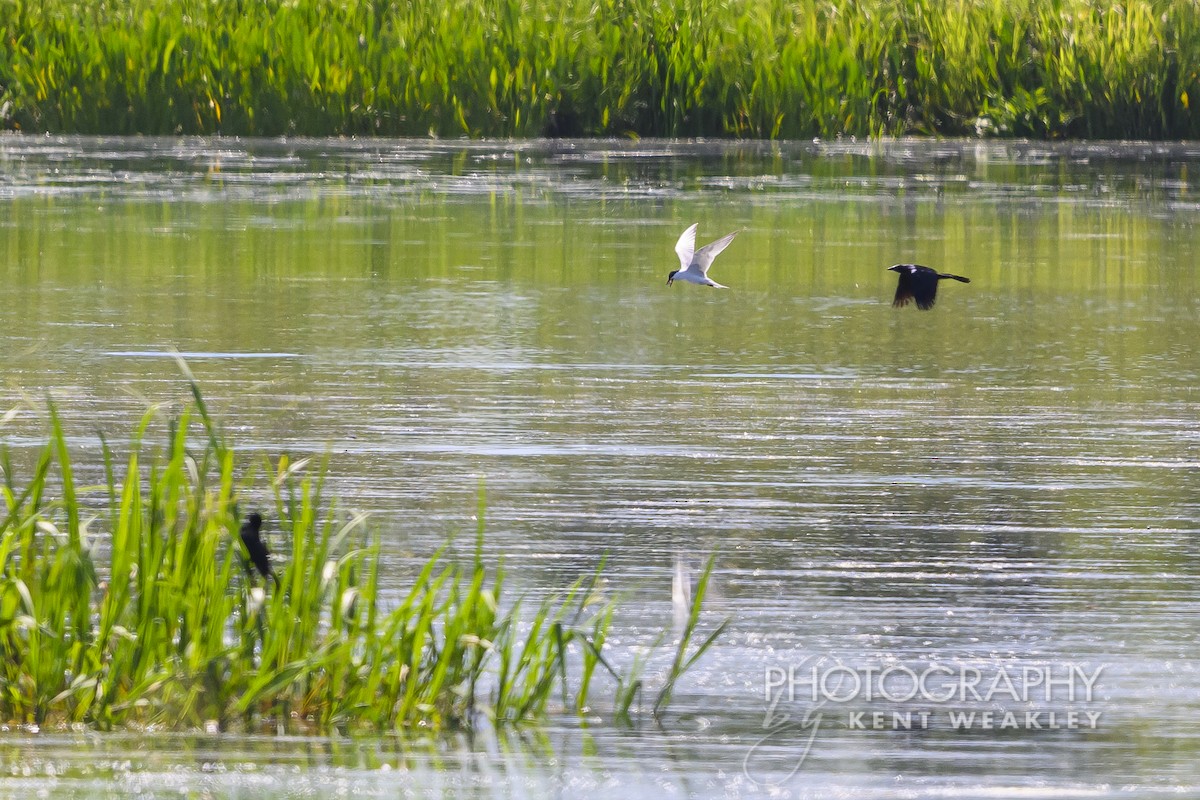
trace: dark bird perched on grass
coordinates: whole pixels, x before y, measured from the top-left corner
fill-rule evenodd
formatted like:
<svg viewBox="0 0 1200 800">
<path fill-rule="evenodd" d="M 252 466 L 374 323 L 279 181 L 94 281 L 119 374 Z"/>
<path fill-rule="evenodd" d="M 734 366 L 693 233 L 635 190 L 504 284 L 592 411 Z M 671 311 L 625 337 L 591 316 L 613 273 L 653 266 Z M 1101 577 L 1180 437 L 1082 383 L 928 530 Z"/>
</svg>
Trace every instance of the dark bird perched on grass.
<svg viewBox="0 0 1200 800">
<path fill-rule="evenodd" d="M 899 274 L 899 280 L 893 303 L 894 308 L 904 306 L 911 300 L 915 300 L 917 307 L 922 310 L 933 308 L 939 281 L 943 279 L 951 279 L 966 283 L 971 282 L 968 278 L 952 274 L 940 273 L 928 267 L 914 264 L 898 264 L 887 268 Z"/>
<path fill-rule="evenodd" d="M 269 577 L 273 579 L 278 589 L 279 581 L 271 565 L 269 551 L 260 534 L 263 520 L 259 513 L 253 511 L 240 528 L 240 537 L 248 552 L 251 560 L 259 573 L 265 578 Z"/>
</svg>

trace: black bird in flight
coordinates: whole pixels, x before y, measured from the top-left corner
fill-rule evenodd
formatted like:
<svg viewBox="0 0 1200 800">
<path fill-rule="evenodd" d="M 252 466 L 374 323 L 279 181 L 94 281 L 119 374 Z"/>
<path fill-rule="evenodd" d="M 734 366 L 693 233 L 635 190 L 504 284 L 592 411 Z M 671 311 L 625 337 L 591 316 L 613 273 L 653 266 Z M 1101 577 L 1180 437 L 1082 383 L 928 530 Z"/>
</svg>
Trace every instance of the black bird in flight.
<svg viewBox="0 0 1200 800">
<path fill-rule="evenodd" d="M 264 578 L 272 577 L 278 589 L 279 581 L 271 565 L 269 551 L 260 534 L 263 520 L 259 513 L 253 511 L 240 528 L 240 537 L 247 550 L 254 565 Z"/>
<path fill-rule="evenodd" d="M 943 279 L 951 279 L 966 283 L 971 282 L 968 278 L 952 274 L 940 273 L 928 267 L 914 264 L 899 264 L 888 267 L 889 271 L 898 272 L 899 280 L 893 303 L 893 307 L 902 307 L 914 299 L 919 310 L 929 310 L 934 304 L 939 281 Z"/>
</svg>

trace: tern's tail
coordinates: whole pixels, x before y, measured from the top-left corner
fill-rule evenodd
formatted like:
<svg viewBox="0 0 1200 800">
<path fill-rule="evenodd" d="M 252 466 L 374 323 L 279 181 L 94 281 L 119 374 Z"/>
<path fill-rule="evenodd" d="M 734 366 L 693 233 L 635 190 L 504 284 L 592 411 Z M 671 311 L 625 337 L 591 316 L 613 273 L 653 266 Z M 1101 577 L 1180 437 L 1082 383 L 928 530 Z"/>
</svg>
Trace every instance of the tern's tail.
<svg viewBox="0 0 1200 800">
<path fill-rule="evenodd" d="M 951 279 L 965 283 L 970 283 L 970 279 L 965 277 L 951 274 L 943 273 L 939 273 L 938 276 L 939 279 Z"/>
</svg>

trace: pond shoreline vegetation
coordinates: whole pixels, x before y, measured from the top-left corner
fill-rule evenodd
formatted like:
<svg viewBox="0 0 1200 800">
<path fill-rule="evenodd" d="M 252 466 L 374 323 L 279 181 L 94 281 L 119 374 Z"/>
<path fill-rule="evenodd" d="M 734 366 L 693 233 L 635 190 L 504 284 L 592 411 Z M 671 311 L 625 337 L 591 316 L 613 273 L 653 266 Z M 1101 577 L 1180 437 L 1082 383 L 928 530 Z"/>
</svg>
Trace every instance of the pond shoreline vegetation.
<svg viewBox="0 0 1200 800">
<path fill-rule="evenodd" d="M 281 456 L 268 475 L 275 506 L 275 542 L 286 540 L 275 563 L 280 590 L 250 577 L 239 536 L 239 498 L 261 495 L 253 468 L 242 474 L 186 366 L 195 402 L 170 421 L 165 450 L 155 455 L 144 441 L 160 410 L 148 410 L 134 434 L 123 472 L 112 449 L 104 445 L 104 486 L 78 487 L 61 420 L 51 403 L 49 439 L 29 480 L 19 485 L 8 452 L 0 451 L 3 503 L 0 519 L 0 723 L 39 729 L 78 725 L 101 730 L 126 728 L 341 732 L 463 728 L 535 721 L 551 713 L 604 714 L 594 677 L 607 676 L 614 719 L 630 722 L 644 712 L 661 715 L 679 678 L 725 630 L 724 622 L 699 639 L 701 608 L 713 561 L 703 570 L 656 697 L 647 696 L 642 656 L 622 674 L 604 652 L 617 603 L 599 591 L 603 568 L 527 612 L 519 601 L 503 603 L 504 566 L 486 566 L 482 557 L 484 498 L 481 490 L 474 557 L 461 566 L 443 548 L 428 559 L 409 587 L 390 595 L 380 583 L 381 546 L 360 515 L 345 519 L 322 502 L 323 471 Z M 189 440 L 189 427 L 204 431 L 202 447 Z M 100 494 L 100 508 L 92 508 L 83 496 Z"/>
<path fill-rule="evenodd" d="M 977 135 L 1159 140 L 1200 138 L 1200 117 L 1189 106 L 1200 94 L 1200 6 L 1190 0 L 1131 0 L 1120 5 L 1089 0 L 861 0 L 450 0 L 446 2 L 283 0 L 249 3 L 239 0 L 13 0 L 0 5 L 0 127 L 31 132 L 96 134 L 296 136 L 452 136 L 495 137 L 584 136 L 798 138 L 846 136 Z"/>
</svg>

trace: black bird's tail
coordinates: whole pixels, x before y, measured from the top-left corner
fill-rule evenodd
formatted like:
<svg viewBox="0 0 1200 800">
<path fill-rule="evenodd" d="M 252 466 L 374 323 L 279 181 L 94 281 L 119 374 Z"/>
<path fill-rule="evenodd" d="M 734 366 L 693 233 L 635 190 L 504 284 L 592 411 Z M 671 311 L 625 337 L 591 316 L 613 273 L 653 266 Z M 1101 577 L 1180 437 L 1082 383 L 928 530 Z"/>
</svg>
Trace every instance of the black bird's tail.
<svg viewBox="0 0 1200 800">
<path fill-rule="evenodd" d="M 946 273 L 939 273 L 938 276 L 939 279 L 953 279 L 965 283 L 970 283 L 970 279 L 965 277 Z"/>
</svg>

